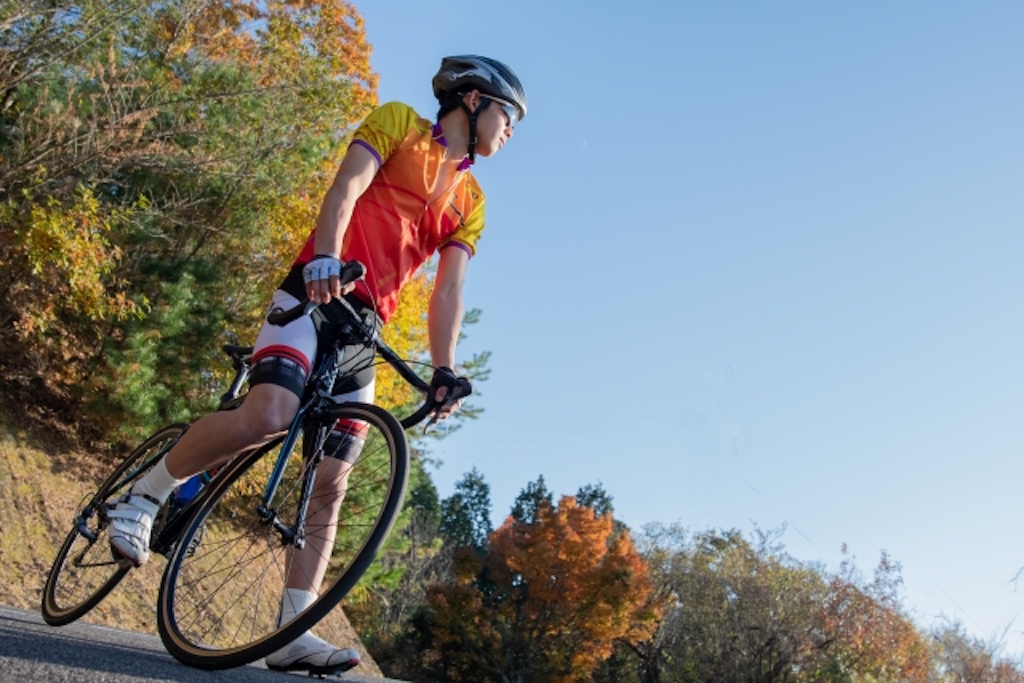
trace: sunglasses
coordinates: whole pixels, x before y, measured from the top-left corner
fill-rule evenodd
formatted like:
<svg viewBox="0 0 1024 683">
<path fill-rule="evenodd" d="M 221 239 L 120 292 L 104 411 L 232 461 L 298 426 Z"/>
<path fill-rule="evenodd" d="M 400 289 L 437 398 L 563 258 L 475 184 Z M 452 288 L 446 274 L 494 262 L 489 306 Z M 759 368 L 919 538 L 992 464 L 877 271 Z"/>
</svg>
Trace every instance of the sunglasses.
<svg viewBox="0 0 1024 683">
<path fill-rule="evenodd" d="M 490 96 L 484 95 L 483 97 L 499 105 L 500 106 L 508 121 L 509 128 L 514 128 L 518 120 L 518 110 L 512 105 L 500 99 Z"/>
</svg>

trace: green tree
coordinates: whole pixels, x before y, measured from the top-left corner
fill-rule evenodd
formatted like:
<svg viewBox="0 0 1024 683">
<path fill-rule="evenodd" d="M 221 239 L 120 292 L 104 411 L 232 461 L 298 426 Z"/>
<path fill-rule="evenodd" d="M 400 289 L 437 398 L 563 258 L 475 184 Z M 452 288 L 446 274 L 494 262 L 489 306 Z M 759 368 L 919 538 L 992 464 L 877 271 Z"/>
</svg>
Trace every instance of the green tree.
<svg viewBox="0 0 1024 683">
<path fill-rule="evenodd" d="M 576 494 L 576 499 L 579 505 L 592 508 L 598 516 L 614 513 L 613 499 L 600 482 L 596 484 L 588 484 L 581 487 Z"/>
<path fill-rule="evenodd" d="M 655 640 L 639 650 L 644 656 L 640 666 L 645 681 L 771 681 L 791 677 L 815 643 L 812 635 L 821 631 L 819 609 L 827 593 L 827 585 L 814 569 L 797 564 L 771 545 L 772 536 L 762 536 L 755 546 L 734 531 L 700 533 L 691 537 L 683 528 L 655 526 L 646 530 L 644 552 L 661 593 L 672 598 Z"/>
<path fill-rule="evenodd" d="M 482 474 L 475 467 L 467 473 L 455 484 L 455 492 L 441 503 L 441 520 L 439 532 L 446 544 L 454 548 L 469 547 L 479 551 L 483 550 L 492 531 L 490 489 Z"/>
<path fill-rule="evenodd" d="M 409 491 L 401 514 L 384 547 L 356 588 L 346 599 L 346 613 L 366 645 L 380 665 L 394 667 L 399 665 L 404 655 L 400 642 L 404 625 L 425 602 L 426 587 L 430 584 L 450 579 L 450 553 L 445 550 L 438 532 L 441 521 L 441 507 L 436 488 L 419 457 L 413 457 Z"/>
<path fill-rule="evenodd" d="M 635 665 L 631 676 L 645 683 L 664 681 L 830 681 L 926 681 L 930 670 L 924 639 L 901 609 L 899 598 L 899 566 L 884 555 L 870 580 L 862 579 L 849 560 L 834 574 L 826 573 L 820 566 L 799 562 L 787 555 L 778 540 L 781 530 L 770 532 L 756 531 L 752 541 L 735 531 L 709 531 L 692 535 L 679 526 L 652 525 L 646 529 L 640 546 L 650 568 L 656 593 L 669 602 L 655 637 L 632 648 Z"/>
<path fill-rule="evenodd" d="M 512 507 L 511 515 L 515 520 L 529 524 L 536 520 L 540 510 L 543 506 L 552 504 L 552 495 L 546 486 L 543 475 L 539 475 L 537 481 L 528 483 L 516 498 Z"/>
</svg>

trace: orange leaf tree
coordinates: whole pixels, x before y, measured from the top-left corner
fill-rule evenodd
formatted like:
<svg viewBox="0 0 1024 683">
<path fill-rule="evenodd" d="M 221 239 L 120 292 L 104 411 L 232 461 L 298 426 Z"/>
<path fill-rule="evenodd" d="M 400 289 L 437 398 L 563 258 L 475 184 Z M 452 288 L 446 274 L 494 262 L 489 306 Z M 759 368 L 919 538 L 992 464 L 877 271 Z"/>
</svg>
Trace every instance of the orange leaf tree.
<svg viewBox="0 0 1024 683">
<path fill-rule="evenodd" d="M 652 588 L 646 566 L 638 555 L 627 530 L 615 533 L 611 514 L 599 515 L 567 495 L 555 506 L 543 504 L 532 524 L 510 518 L 492 534 L 482 557 L 466 549 L 455 558 L 455 584 L 434 586 L 427 595 L 430 609 L 419 622 L 424 669 L 439 680 L 565 683 L 587 679 L 604 658 L 608 656 L 617 640 L 642 641 L 655 629 L 658 613 L 648 602 Z"/>
</svg>

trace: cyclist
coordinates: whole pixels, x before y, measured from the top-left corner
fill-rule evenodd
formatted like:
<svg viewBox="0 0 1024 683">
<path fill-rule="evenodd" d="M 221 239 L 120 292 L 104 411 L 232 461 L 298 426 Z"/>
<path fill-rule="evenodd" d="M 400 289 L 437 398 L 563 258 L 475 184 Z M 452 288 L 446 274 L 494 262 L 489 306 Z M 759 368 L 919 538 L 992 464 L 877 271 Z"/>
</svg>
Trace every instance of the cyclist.
<svg viewBox="0 0 1024 683">
<path fill-rule="evenodd" d="M 428 313 L 430 355 L 436 370 L 431 389 L 440 401 L 454 384 L 455 349 L 463 312 L 461 292 L 466 269 L 484 225 L 484 193 L 469 170 L 477 156 L 491 157 L 512 137 L 515 124 L 527 114 L 527 97 L 519 80 L 508 66 L 487 57 L 471 55 L 444 58 L 432 84 L 439 106 L 436 124 L 422 118 L 408 105 L 392 102 L 375 109 L 359 126 L 322 204 L 314 230 L 271 302 L 270 310 L 289 309 L 305 297 L 324 305 L 342 296 L 373 324 L 385 324 L 396 306 L 400 288 L 433 253 L 438 252 L 437 270 Z M 239 409 L 210 414 L 196 422 L 165 457 L 111 509 L 110 541 L 115 551 L 138 566 L 147 561 L 151 524 L 161 505 L 183 481 L 267 440 L 286 429 L 296 413 L 317 348 L 317 329 L 306 315 L 282 328 L 265 323 L 255 343 L 249 393 Z M 333 546 L 333 538 L 310 536 L 302 551 L 292 548 L 278 622 L 284 624 L 315 601 L 326 568 L 320 552 Z M 345 671 L 359 663 L 355 650 L 336 647 L 308 632 L 265 659 L 269 668 L 324 674 Z M 325 485 L 339 502 L 346 475 L 361 449 L 358 424 L 336 425 L 325 450 L 333 455 L 318 472 L 316 496 Z M 337 400 L 372 402 L 374 391 L 373 366 L 365 362 L 367 350 L 359 348 L 346 355 L 345 367 L 364 368 L 335 389 Z M 358 260 L 366 264 L 366 293 L 352 284 L 342 287 L 338 277 L 344 261 Z M 445 418 L 458 408 L 457 402 L 438 411 Z M 313 514 L 336 515 L 336 507 Z M 320 306 L 330 320 L 332 306 Z"/>
</svg>

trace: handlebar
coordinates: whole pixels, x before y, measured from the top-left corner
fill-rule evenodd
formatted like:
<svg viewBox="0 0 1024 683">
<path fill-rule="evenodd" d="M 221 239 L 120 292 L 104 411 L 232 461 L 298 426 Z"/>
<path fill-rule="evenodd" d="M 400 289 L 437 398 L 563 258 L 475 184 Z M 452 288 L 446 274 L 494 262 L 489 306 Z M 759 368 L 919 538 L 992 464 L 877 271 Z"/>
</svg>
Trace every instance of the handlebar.
<svg viewBox="0 0 1024 683">
<path fill-rule="evenodd" d="M 305 299 L 301 305 L 286 311 L 279 311 L 269 314 L 266 320 L 271 324 L 277 326 L 283 326 L 298 319 L 304 315 L 308 315 L 318 304 Z M 365 267 L 361 262 L 352 260 L 342 266 L 339 278 L 341 286 L 357 281 L 365 276 Z"/>
<path fill-rule="evenodd" d="M 434 418 L 428 423 L 428 427 L 436 421 L 436 413 L 440 408 L 472 393 L 471 386 L 467 380 L 461 377 L 456 385 L 449 387 L 444 401 L 439 402 L 435 399 L 431 384 L 425 381 L 381 339 L 377 329 L 367 326 L 350 303 L 343 298 L 336 299 L 352 315 L 349 323 L 361 333 L 374 347 L 379 355 L 398 372 L 401 377 L 411 385 L 426 395 L 425 402 L 411 415 L 399 421 L 404 429 L 420 424 L 430 413 L 435 413 Z M 272 312 L 266 319 L 272 325 L 283 326 L 313 312 L 321 304 L 305 299 L 289 310 Z M 343 265 L 341 273 L 341 286 L 362 278 L 365 273 L 365 267 L 359 261 L 351 261 Z"/>
</svg>

